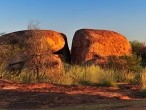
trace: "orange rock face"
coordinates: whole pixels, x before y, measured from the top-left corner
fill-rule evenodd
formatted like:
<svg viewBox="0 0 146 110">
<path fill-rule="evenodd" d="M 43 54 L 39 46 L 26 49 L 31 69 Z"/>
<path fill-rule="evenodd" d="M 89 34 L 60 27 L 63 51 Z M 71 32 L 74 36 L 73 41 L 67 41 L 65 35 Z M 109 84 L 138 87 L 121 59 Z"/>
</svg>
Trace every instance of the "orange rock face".
<svg viewBox="0 0 146 110">
<path fill-rule="evenodd" d="M 11 44 L 16 43 L 14 44 L 21 43 L 23 46 L 23 43 L 26 43 L 24 42 L 29 40 L 30 37 L 31 41 L 29 42 L 34 42 L 32 41 L 36 42 L 37 39 L 42 40 L 38 42 L 42 43 L 40 44 L 47 46 L 45 47 L 49 46 L 48 47 L 51 51 L 56 52 L 63 48 L 65 45 L 65 41 L 61 33 L 49 30 L 34 30 L 36 31 L 30 30 L 24 30 L 26 31 L 21 31 L 15 32 L 8 34 L 4 35 L 4 37 L 0 39 L 3 39 L 1 40 L 6 41 L 6 43 Z M 32 35 L 33 34 L 35 35 Z M 36 39 L 33 39 L 34 38 Z"/>
<path fill-rule="evenodd" d="M 73 64 L 81 64 L 87 61 L 89 61 L 95 59 L 101 59 L 102 57 L 113 56 L 130 55 L 131 53 L 131 47 L 127 39 L 122 35 L 112 31 L 105 30 L 101 30 L 85 29 L 81 29 L 76 32 L 73 39 L 71 53 L 71 60 Z"/>
<path fill-rule="evenodd" d="M 46 69 L 50 67 L 56 68 L 61 67 L 63 66 L 63 62 L 65 62 L 69 63 L 70 61 L 70 54 L 67 42 L 67 39 L 65 35 L 61 33 L 49 30 L 26 30 L 24 31 L 20 31 L 4 35 L 0 39 L 1 40 L 0 45 L 1 46 L 9 45 L 9 47 L 11 47 L 6 50 L 11 51 L 12 55 L 10 55 L 7 62 L 8 62 L 8 70 L 16 71 L 15 70 L 21 71 L 21 69 L 26 68 L 33 68 L 33 66 L 42 69 L 40 68 Z M 15 53 L 14 51 L 15 49 Z"/>
</svg>

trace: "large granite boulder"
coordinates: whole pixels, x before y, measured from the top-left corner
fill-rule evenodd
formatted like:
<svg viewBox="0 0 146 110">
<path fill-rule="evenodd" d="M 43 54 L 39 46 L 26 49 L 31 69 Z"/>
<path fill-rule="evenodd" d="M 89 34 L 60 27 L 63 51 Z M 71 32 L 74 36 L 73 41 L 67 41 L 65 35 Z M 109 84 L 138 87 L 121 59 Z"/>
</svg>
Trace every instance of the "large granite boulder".
<svg viewBox="0 0 146 110">
<path fill-rule="evenodd" d="M 67 42 L 67 39 L 65 35 L 61 33 L 49 30 L 23 30 L 25 31 L 12 32 L 14 33 L 7 34 L 0 37 L 0 45 L 3 46 L 9 45 L 7 46 L 11 47 L 6 50 L 11 52 L 11 55 L 7 56 L 10 58 L 7 58 L 7 69 L 11 71 L 20 71 L 24 68 L 33 68 L 33 66 L 36 68 L 41 68 L 45 69 L 44 67 L 48 68 L 52 67 L 57 69 L 59 67 L 63 66 L 63 63 L 70 63 L 70 54 Z"/>
<path fill-rule="evenodd" d="M 127 39 L 122 35 L 116 32 L 111 31 L 107 30 L 103 30 L 85 29 L 81 29 L 76 32 L 73 38 L 71 53 L 71 60 L 72 64 L 83 64 L 87 62 L 88 63 L 96 62 L 97 63 L 104 63 L 106 59 L 106 57 L 111 56 L 115 56 L 130 55 L 131 53 L 131 47 Z"/>
</svg>

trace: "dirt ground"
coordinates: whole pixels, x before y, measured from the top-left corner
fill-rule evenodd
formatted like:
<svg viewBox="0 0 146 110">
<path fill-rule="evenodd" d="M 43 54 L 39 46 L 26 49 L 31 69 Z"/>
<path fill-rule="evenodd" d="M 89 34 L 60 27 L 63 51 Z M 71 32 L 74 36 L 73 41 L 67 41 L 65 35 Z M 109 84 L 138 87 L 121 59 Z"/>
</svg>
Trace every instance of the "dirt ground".
<svg viewBox="0 0 146 110">
<path fill-rule="evenodd" d="M 60 107 L 65 107 L 76 106 L 84 104 L 89 105 L 94 104 L 98 105 L 99 104 L 103 104 L 109 102 L 115 103 L 120 102 L 127 102 L 135 100 L 146 100 L 140 96 L 140 86 L 136 85 L 125 84 L 121 84 L 120 83 L 118 87 L 107 87 L 87 86 L 67 86 L 55 85 L 46 83 L 30 84 L 19 84 L 4 80 L 0 80 L 0 109 L 49 109 L 47 108 L 54 109 Z M 146 108 L 146 106 L 141 107 L 142 109 Z"/>
</svg>

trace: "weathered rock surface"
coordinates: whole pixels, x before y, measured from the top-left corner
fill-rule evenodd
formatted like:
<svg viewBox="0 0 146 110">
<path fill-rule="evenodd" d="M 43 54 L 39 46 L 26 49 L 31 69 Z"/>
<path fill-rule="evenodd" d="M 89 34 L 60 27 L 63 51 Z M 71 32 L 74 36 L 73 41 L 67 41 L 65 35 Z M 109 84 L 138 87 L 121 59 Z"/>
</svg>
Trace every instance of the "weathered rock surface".
<svg viewBox="0 0 146 110">
<path fill-rule="evenodd" d="M 25 42 L 26 41 L 30 38 L 32 37 L 32 38 L 35 38 L 33 37 L 32 36 L 32 34 L 37 35 L 37 37 L 42 38 L 41 41 L 42 39 L 41 43 L 48 46 L 49 48 L 52 52 L 56 52 L 62 49 L 65 45 L 64 35 L 63 37 L 62 34 L 54 31 L 48 30 L 34 30 L 36 31 L 30 30 L 24 30 L 26 31 L 21 31 L 15 32 L 8 34 L 5 35 L 0 38 L 1 39 L 1 43 L 6 44 L 13 44 L 11 45 L 21 43 L 23 45 Z M 33 39 L 31 41 L 34 42 L 32 41 L 36 42 L 34 41 L 38 39 Z"/>
<path fill-rule="evenodd" d="M 8 61 L 8 65 L 7 69 L 11 71 L 15 71 L 16 70 L 21 71 L 21 69 L 26 68 L 30 68 L 34 66 L 36 68 L 42 68 L 46 67 L 47 68 L 52 67 L 57 69 L 59 67 L 63 66 L 63 62 L 70 63 L 70 54 L 67 42 L 67 39 L 65 35 L 61 33 L 49 30 L 34 30 L 36 31 L 30 30 L 26 30 L 24 31 L 20 31 L 4 35 L 5 36 L 1 36 L 0 41 L 0 45 L 9 45 L 12 47 L 7 51 L 12 51 L 13 54 L 10 57 Z M 14 50 L 13 49 L 17 50 L 16 47 L 19 48 L 18 51 L 17 51 L 13 53 Z"/>
<path fill-rule="evenodd" d="M 130 55 L 131 53 L 131 47 L 127 39 L 122 35 L 112 31 L 104 30 L 85 29 L 81 29 L 76 32 L 73 39 L 71 53 L 71 62 L 74 64 L 82 64 L 86 62 L 90 63 L 95 62 L 103 63 L 104 61 L 103 59 L 106 57 L 115 55 L 113 56 Z"/>
</svg>

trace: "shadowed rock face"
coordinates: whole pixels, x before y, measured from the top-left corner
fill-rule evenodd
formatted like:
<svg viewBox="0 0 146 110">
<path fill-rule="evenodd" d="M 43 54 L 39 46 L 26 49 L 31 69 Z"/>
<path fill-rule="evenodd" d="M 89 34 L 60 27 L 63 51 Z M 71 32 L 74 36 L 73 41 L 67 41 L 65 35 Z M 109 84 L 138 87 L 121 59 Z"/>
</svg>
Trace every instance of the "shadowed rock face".
<svg viewBox="0 0 146 110">
<path fill-rule="evenodd" d="M 67 63 L 71 63 L 71 61 L 70 50 L 69 50 L 67 38 L 65 34 L 61 33 L 62 37 L 63 36 L 65 43 L 64 47 L 58 51 L 53 53 L 56 54 L 63 54 L 64 56 L 64 61 Z"/>
<path fill-rule="evenodd" d="M 127 39 L 123 36 L 115 32 L 106 30 L 102 30 L 86 29 L 81 29 L 76 32 L 73 38 L 71 53 L 71 60 L 72 64 L 80 64 L 91 61 L 96 60 L 99 62 L 100 62 L 100 60 L 100 59 L 103 60 L 103 58 L 110 56 L 111 56 L 115 55 L 113 56 L 129 55 L 131 54 L 131 47 Z M 101 62 L 105 62 L 103 61 L 102 61 Z"/>
<path fill-rule="evenodd" d="M 20 31 L 4 35 L 0 37 L 0 46 L 6 45 L 10 45 L 13 47 L 8 50 L 14 52 L 13 48 L 14 48 L 17 46 L 20 50 L 12 55 L 9 59 L 8 64 L 8 69 L 11 70 L 20 70 L 25 67 L 30 67 L 33 63 L 33 65 L 39 62 L 39 66 L 48 66 L 51 59 L 51 66 L 57 68 L 55 67 L 59 67 L 63 64 L 61 62 L 71 63 L 70 62 L 70 54 L 69 50 L 66 36 L 64 34 L 49 30 L 26 30 L 24 31 Z M 53 66 L 55 65 L 57 66 Z"/>
</svg>

